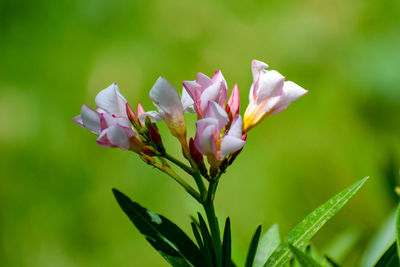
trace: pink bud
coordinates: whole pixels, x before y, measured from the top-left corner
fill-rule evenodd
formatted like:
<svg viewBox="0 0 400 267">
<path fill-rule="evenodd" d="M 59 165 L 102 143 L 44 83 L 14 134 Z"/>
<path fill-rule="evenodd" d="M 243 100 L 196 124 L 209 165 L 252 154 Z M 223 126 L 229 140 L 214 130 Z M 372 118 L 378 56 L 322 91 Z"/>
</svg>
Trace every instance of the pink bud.
<svg viewBox="0 0 400 267">
<path fill-rule="evenodd" d="M 130 103 L 126 103 L 126 112 L 128 117 L 132 124 L 133 124 L 137 123 L 138 119 L 137 115 L 129 104 Z"/>
<path fill-rule="evenodd" d="M 227 112 L 230 119 L 231 122 L 239 112 L 240 108 L 240 98 L 238 86 L 239 85 L 235 84 L 232 92 L 227 104 L 226 108 L 226 112 Z"/>
<path fill-rule="evenodd" d="M 152 124 L 151 124 L 149 128 L 149 136 L 150 140 L 154 143 L 159 151 L 163 153 L 165 150 L 163 145 L 161 136 L 160 136 L 159 132 L 156 127 Z"/>
</svg>

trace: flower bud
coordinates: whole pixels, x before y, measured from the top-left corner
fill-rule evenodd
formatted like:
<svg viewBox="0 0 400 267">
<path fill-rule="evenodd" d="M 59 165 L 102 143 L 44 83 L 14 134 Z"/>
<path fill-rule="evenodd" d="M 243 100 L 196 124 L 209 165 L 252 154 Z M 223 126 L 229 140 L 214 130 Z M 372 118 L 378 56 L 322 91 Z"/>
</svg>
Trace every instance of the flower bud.
<svg viewBox="0 0 400 267">
<path fill-rule="evenodd" d="M 132 124 L 134 124 L 137 120 L 137 116 L 133 109 L 132 108 L 129 104 L 130 103 L 126 103 L 126 112 L 128 117 Z"/>
<path fill-rule="evenodd" d="M 207 169 L 204 163 L 203 156 L 197 149 L 194 143 L 194 142 L 193 138 L 190 138 L 189 143 L 189 149 L 190 155 L 192 159 L 196 164 L 198 167 L 201 174 L 206 178 L 208 178 L 208 174 Z"/>
<path fill-rule="evenodd" d="M 150 124 L 149 129 L 149 137 L 150 139 L 156 147 L 159 152 L 164 153 L 165 153 L 165 149 L 163 145 L 161 136 L 160 135 L 158 130 L 154 124 Z"/>
</svg>

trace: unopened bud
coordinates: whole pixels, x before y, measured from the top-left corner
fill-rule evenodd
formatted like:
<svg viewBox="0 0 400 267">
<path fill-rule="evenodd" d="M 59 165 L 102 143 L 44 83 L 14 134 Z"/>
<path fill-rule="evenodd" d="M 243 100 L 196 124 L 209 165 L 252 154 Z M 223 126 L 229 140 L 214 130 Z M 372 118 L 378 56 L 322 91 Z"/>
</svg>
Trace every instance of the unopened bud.
<svg viewBox="0 0 400 267">
<path fill-rule="evenodd" d="M 158 130 L 154 124 L 150 124 L 149 129 L 149 137 L 150 139 L 156 147 L 159 152 L 164 153 L 165 151 L 165 149 L 163 145 L 161 136 L 160 135 Z"/>
<path fill-rule="evenodd" d="M 130 103 L 126 103 L 126 112 L 128 117 L 132 124 L 134 124 L 137 120 L 137 116 L 133 109 L 132 108 L 129 104 Z"/>
<path fill-rule="evenodd" d="M 195 146 L 193 138 L 190 138 L 189 143 L 189 149 L 190 155 L 192 159 L 196 164 L 197 165 L 202 176 L 208 179 L 208 172 L 203 159 L 203 155 L 199 152 Z"/>
<path fill-rule="evenodd" d="M 134 111 L 131 106 L 127 103 L 126 104 L 126 112 L 129 119 L 132 124 L 137 131 L 139 131 L 141 127 L 141 124 L 139 120 L 138 116 Z"/>
</svg>

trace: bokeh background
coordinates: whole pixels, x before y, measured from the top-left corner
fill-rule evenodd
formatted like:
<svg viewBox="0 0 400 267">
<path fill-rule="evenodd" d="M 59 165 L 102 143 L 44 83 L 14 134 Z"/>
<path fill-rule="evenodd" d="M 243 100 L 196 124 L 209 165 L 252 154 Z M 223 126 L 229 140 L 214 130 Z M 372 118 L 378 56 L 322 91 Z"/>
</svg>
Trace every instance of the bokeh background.
<svg viewBox="0 0 400 267">
<path fill-rule="evenodd" d="M 279 223 L 282 234 L 286 233 L 309 212 L 336 193 L 365 176 L 370 175 L 371 179 L 355 198 L 319 233 L 313 242 L 321 248 L 344 230 L 359 232 L 358 244 L 352 254 L 356 257 L 398 201 L 392 190 L 397 183 L 400 146 L 400 2 L 387 0 L 269 1 L 156 1 L 90 0 L 46 1 L 2 0 L 0 7 L 0 266 L 168 266 L 161 256 L 149 245 L 121 211 L 111 193 L 111 188 L 116 187 L 147 208 L 166 216 L 190 233 L 189 216 L 201 208 L 172 180 L 146 165 L 133 153 L 98 146 L 93 135 L 74 124 L 70 118 L 78 114 L 83 103 L 93 106 L 96 93 L 115 81 L 131 104 L 141 101 L 147 110 L 153 109 L 148 93 L 158 76 L 163 75 L 180 91 L 182 80 L 194 80 L 198 70 L 211 76 L 217 68 L 222 70 L 230 89 L 238 82 L 243 112 L 248 102 L 248 93 L 251 82 L 250 63 L 252 59 L 262 60 L 308 90 L 309 94 L 294 103 L 285 111 L 269 118 L 251 131 L 244 151 L 222 180 L 216 200 L 217 213 L 222 220 L 229 215 L 232 221 L 235 262 L 243 263 L 250 237 L 257 225 L 262 223 L 265 229 L 273 223 Z M 170 137 L 166 127 L 161 123 L 161 129 L 167 148 L 173 153 L 179 153 L 177 141 Z M 193 117 L 188 116 L 190 134 L 194 132 Z"/>
</svg>

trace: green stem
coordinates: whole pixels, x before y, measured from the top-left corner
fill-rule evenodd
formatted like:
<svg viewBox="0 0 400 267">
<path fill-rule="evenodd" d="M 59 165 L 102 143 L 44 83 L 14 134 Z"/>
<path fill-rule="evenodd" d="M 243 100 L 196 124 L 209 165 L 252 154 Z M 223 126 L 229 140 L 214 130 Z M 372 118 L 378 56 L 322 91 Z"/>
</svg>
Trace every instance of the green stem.
<svg viewBox="0 0 400 267">
<path fill-rule="evenodd" d="M 191 175 L 193 175 L 193 171 L 192 168 L 191 168 L 177 159 L 171 155 L 167 153 L 165 153 L 161 156 L 167 159 L 178 166 L 186 172 Z"/>
<path fill-rule="evenodd" d="M 203 205 L 207 218 L 211 234 L 211 236 L 215 250 L 217 259 L 217 265 L 220 266 L 222 265 L 222 247 L 221 240 L 220 231 L 218 223 L 218 220 L 215 213 L 214 202 L 213 204 L 215 191 L 218 184 L 218 180 L 214 180 L 210 182 L 210 183 L 207 194 L 207 198 Z"/>
<path fill-rule="evenodd" d="M 153 166 L 167 174 L 171 177 L 177 182 L 193 197 L 199 202 L 201 203 L 202 202 L 202 198 L 198 192 L 192 187 L 187 183 L 176 173 L 169 167 L 164 166 L 159 164 L 153 164 Z"/>
<path fill-rule="evenodd" d="M 207 191 L 203 182 L 202 177 L 199 171 L 196 166 L 196 168 L 193 174 L 192 175 L 199 190 L 201 198 L 202 198 L 202 202 L 206 201 Z"/>
</svg>

